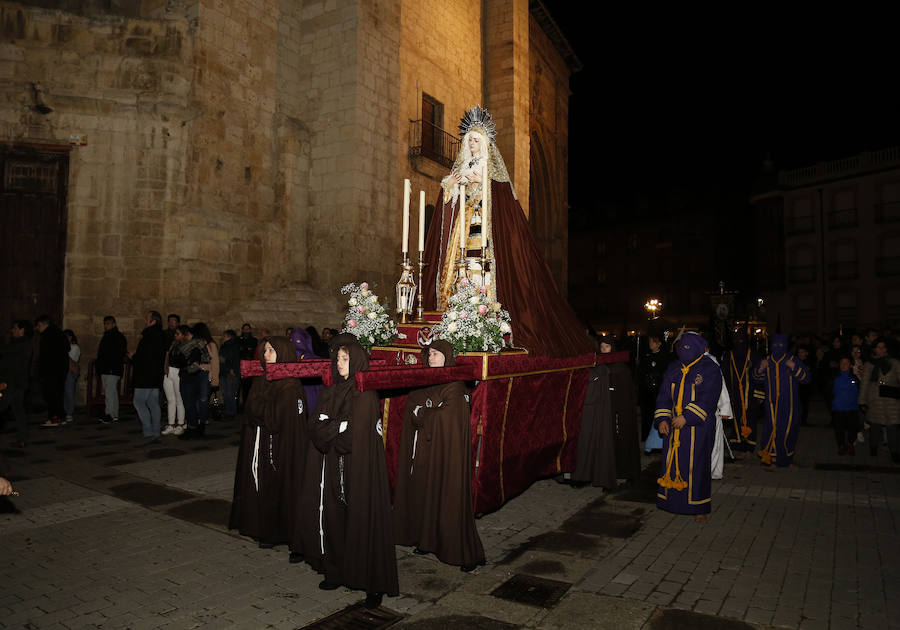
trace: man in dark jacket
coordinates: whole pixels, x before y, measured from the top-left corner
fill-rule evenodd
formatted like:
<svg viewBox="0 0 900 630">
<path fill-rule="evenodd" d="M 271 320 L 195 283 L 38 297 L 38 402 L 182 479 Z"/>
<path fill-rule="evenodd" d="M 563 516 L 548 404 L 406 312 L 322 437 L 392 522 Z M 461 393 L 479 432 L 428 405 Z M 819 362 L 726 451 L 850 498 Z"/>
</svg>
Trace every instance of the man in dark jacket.
<svg viewBox="0 0 900 630">
<path fill-rule="evenodd" d="M 108 315 L 103 319 L 104 333 L 99 343 L 97 359 L 95 365 L 96 372 L 100 375 L 104 393 L 105 403 L 105 415 L 101 418 L 101 422 L 114 422 L 118 420 L 119 409 L 118 386 L 123 374 L 125 357 L 127 353 L 127 341 L 124 335 L 118 330 L 115 317 Z"/>
<path fill-rule="evenodd" d="M 252 334 L 251 324 L 245 322 L 242 326 L 239 340 L 240 344 L 240 360 L 252 360 L 256 358 L 256 353 L 258 341 Z M 246 403 L 253 380 L 251 377 L 241 378 L 241 411 Z"/>
<path fill-rule="evenodd" d="M 165 359 L 167 350 L 165 333 L 162 328 L 162 317 L 158 311 L 149 311 L 145 318 L 146 327 L 142 331 L 140 340 L 136 349 L 131 355 L 133 367 L 134 405 L 142 424 L 143 441 L 139 444 L 145 446 L 160 441 L 160 420 L 161 412 L 159 402 L 160 389 L 163 381 Z"/>
<path fill-rule="evenodd" d="M 648 351 L 641 356 L 637 372 L 638 376 L 639 402 L 641 410 L 641 439 L 646 439 L 653 425 L 656 402 L 662 380 L 668 366 L 672 358 L 663 346 L 662 338 L 659 334 L 651 333 L 648 337 Z"/>
<path fill-rule="evenodd" d="M 0 382 L 5 382 L 7 387 L 0 402 L 0 413 L 8 406 L 15 421 L 17 434 L 16 441 L 10 445 L 15 448 L 25 448 L 28 438 L 28 427 L 24 407 L 25 396 L 28 386 L 32 354 L 31 324 L 26 319 L 13 322 L 10 332 L 11 337 L 9 342 L 0 349 Z"/>
<path fill-rule="evenodd" d="M 219 377 L 224 404 L 224 412 L 226 416 L 235 416 L 237 412 L 237 404 L 238 386 L 241 380 L 240 363 L 240 342 L 234 330 L 229 329 L 224 332 L 224 341 L 219 352 L 221 364 Z"/>
<path fill-rule="evenodd" d="M 69 367 L 69 352 L 70 346 L 68 340 L 60 328 L 53 323 L 46 314 L 37 318 L 35 326 L 40 335 L 38 366 L 38 371 L 42 389 L 42 393 L 48 408 L 48 419 L 40 426 L 45 427 L 56 427 L 64 424 L 65 411 L 63 402 L 65 382 Z"/>
</svg>

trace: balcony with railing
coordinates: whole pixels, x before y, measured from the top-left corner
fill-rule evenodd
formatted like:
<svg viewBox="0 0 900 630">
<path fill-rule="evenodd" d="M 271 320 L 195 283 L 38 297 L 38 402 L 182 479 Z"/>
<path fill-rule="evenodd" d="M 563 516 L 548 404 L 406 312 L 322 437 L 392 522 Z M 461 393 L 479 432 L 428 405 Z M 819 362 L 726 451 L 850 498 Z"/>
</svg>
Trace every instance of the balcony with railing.
<svg viewBox="0 0 900 630">
<path fill-rule="evenodd" d="M 789 236 L 794 236 L 811 233 L 815 231 L 814 217 L 811 215 L 789 216 L 787 217 L 786 234 Z"/>
<path fill-rule="evenodd" d="M 900 256 L 893 256 L 889 257 L 876 257 L 876 274 L 879 276 L 891 276 L 900 275 Z"/>
<path fill-rule="evenodd" d="M 849 260 L 847 261 L 831 262 L 828 267 L 829 277 L 830 280 L 848 280 L 858 278 L 858 260 Z"/>
<path fill-rule="evenodd" d="M 895 201 L 893 202 L 884 202 L 876 204 L 875 209 L 875 223 L 884 223 L 900 221 L 900 201 Z"/>
<path fill-rule="evenodd" d="M 900 164 L 900 147 L 892 147 L 883 150 L 864 152 L 854 156 L 829 162 L 821 162 L 814 165 L 797 169 L 779 172 L 778 177 L 779 185 L 787 187 L 797 187 L 809 185 L 816 183 L 860 175 L 869 172 L 883 170 Z"/>
<path fill-rule="evenodd" d="M 415 120 L 410 122 L 410 145 L 408 153 L 409 158 L 421 156 L 427 158 L 448 168 L 452 167 L 460 147 L 460 139 L 450 134 L 426 120 Z"/>
<path fill-rule="evenodd" d="M 858 226 L 858 214 L 856 208 L 844 208 L 846 209 L 833 210 L 828 213 L 828 225 L 829 229 L 837 229 L 852 228 Z"/>
<path fill-rule="evenodd" d="M 788 279 L 791 284 L 802 284 L 815 282 L 817 274 L 816 265 L 797 265 L 788 267 Z"/>
</svg>

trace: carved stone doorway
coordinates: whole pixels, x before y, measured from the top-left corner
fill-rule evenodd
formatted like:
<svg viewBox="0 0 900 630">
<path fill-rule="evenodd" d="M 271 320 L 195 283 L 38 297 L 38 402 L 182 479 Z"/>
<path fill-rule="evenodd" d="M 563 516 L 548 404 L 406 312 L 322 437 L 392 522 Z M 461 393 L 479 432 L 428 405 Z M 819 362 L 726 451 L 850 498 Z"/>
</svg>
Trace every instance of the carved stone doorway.
<svg viewBox="0 0 900 630">
<path fill-rule="evenodd" d="M 0 330 L 5 331 L 13 319 L 32 319 L 46 313 L 58 324 L 62 326 L 67 220 L 67 189 L 69 156 L 67 147 L 50 147 L 0 144 L 0 254 Z"/>
</svg>

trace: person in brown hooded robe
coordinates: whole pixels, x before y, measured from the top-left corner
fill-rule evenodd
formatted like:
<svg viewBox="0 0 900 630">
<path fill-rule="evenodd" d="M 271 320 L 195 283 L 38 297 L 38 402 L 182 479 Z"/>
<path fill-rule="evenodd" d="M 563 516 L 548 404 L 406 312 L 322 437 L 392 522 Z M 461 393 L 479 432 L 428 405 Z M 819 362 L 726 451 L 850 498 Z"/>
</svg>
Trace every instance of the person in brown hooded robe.
<svg viewBox="0 0 900 630">
<path fill-rule="evenodd" d="M 442 562 L 460 566 L 463 571 L 470 571 L 485 561 L 484 551 L 475 526 L 472 495 L 471 472 L 470 408 L 467 388 L 461 380 L 415 390 L 409 394 L 404 412 L 393 513 L 395 543 L 417 547 L 417 553 L 434 553 Z M 422 362 L 428 369 L 455 365 L 453 347 L 445 340 L 436 340 L 422 351 Z"/>
<path fill-rule="evenodd" d="M 253 385 L 245 410 L 245 421 L 237 464 L 230 527 L 258 540 L 261 547 L 268 548 L 288 541 L 293 531 L 293 521 L 302 478 L 303 465 L 308 443 L 306 432 L 308 413 L 304 389 L 300 380 L 292 378 L 269 381 L 262 375 Z M 265 371 L 271 363 L 296 362 L 296 353 L 290 340 L 284 337 L 271 337 L 263 340 L 261 362 Z"/>
<path fill-rule="evenodd" d="M 310 440 L 292 548 L 295 553 L 302 554 L 309 565 L 325 577 L 318 587 L 329 591 L 342 586 L 367 592 L 366 606 L 372 608 L 379 606 L 383 595 L 394 596 L 399 594 L 396 559 L 391 529 L 390 489 L 382 437 L 381 416 L 375 391 L 360 392 L 356 387 L 355 374 L 368 368 L 368 358 L 360 345 L 345 338 L 336 337 L 337 343 L 332 344 L 332 385 L 322 388 L 316 409 L 307 421 Z"/>
</svg>

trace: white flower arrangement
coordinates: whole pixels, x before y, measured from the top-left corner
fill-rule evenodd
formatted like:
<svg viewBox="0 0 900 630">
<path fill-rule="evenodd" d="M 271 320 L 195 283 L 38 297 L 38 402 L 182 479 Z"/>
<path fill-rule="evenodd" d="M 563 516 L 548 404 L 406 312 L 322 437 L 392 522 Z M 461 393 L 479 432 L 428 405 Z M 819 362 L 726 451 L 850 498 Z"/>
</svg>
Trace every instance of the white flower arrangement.
<svg viewBox="0 0 900 630">
<path fill-rule="evenodd" d="M 369 288 L 368 283 L 362 282 L 359 286 L 354 283 L 347 284 L 341 288 L 341 293 L 345 295 L 349 294 L 347 314 L 344 319 L 342 332 L 349 332 L 358 338 L 360 344 L 368 351 L 374 346 L 378 345 L 382 346 L 389 345 L 398 334 L 398 329 L 394 321 L 389 318 L 386 306 L 378 302 L 378 297 Z"/>
<path fill-rule="evenodd" d="M 487 288 L 468 283 L 449 299 L 448 310 L 443 313 L 441 321 L 435 328 L 436 336 L 449 342 L 457 352 L 476 351 L 499 353 L 507 344 L 503 335 L 511 333 L 510 314 L 497 302 L 493 302 L 487 294 Z"/>
</svg>

